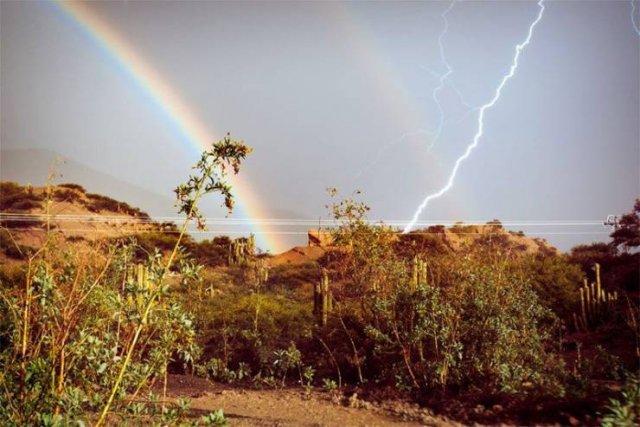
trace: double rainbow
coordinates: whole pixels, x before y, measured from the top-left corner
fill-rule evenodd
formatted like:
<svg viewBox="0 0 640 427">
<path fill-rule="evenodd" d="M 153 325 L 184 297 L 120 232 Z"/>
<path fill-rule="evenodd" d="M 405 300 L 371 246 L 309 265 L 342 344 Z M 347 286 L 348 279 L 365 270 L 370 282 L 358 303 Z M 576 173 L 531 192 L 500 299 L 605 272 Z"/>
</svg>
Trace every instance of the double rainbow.
<svg viewBox="0 0 640 427">
<path fill-rule="evenodd" d="M 161 76 L 157 70 L 140 56 L 131 44 L 103 19 L 91 9 L 89 4 L 73 0 L 55 3 L 62 12 L 71 19 L 82 32 L 90 38 L 120 70 L 134 81 L 139 87 L 161 110 L 168 120 L 172 122 L 183 136 L 184 140 L 199 152 L 210 146 L 211 142 L 221 136 L 201 122 L 197 115 L 181 98 L 178 92 Z M 246 218 L 266 218 L 265 212 L 255 191 L 247 180 L 240 174 L 232 177 L 233 192 L 236 197 L 236 208 Z M 259 221 L 251 221 L 251 230 L 256 235 L 257 245 L 263 249 L 277 252 L 286 249 L 286 243 L 277 237 L 281 234 Z"/>
</svg>

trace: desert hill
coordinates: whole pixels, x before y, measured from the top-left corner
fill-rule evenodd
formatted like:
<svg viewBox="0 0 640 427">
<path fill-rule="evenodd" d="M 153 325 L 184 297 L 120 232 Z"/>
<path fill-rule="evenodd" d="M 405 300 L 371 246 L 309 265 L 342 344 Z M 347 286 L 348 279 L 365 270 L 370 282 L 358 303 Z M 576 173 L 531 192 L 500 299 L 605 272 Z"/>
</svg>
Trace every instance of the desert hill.
<svg viewBox="0 0 640 427">
<path fill-rule="evenodd" d="M 3 247 L 17 244 L 32 248 L 39 247 L 42 243 L 47 225 L 68 241 L 81 240 L 93 240 L 143 234 L 163 235 L 167 231 L 175 231 L 173 224 L 161 224 L 155 221 L 145 212 L 124 202 L 102 195 L 88 192 L 79 184 L 60 184 L 51 188 L 50 203 L 47 207 L 47 187 L 22 186 L 11 182 L 1 182 L 0 187 L 0 224 L 9 230 L 15 243 L 7 242 L 4 236 Z M 480 245 L 498 245 L 504 253 L 512 255 L 544 253 L 555 253 L 556 249 L 541 239 L 526 237 L 524 233 L 506 230 L 497 221 L 482 225 L 469 225 L 457 224 L 452 227 L 434 226 L 396 237 L 396 245 L 401 251 L 409 247 L 422 252 L 432 249 L 454 253 Z M 327 251 L 337 249 L 332 245 L 331 236 L 327 231 L 309 230 L 307 246 L 295 246 L 284 252 L 265 259 L 267 266 L 272 267 L 303 264 L 318 261 Z M 206 250 L 215 250 L 217 259 L 223 257 L 222 248 L 229 239 L 215 238 L 219 241 L 214 246 L 198 248 L 200 257 L 207 258 Z"/>
<path fill-rule="evenodd" d="M 527 237 L 523 232 L 517 232 L 505 229 L 497 221 L 482 225 L 464 225 L 460 224 L 447 228 L 443 226 L 435 226 L 415 231 L 408 234 L 399 234 L 395 240 L 397 250 L 402 251 L 427 252 L 431 250 L 455 254 L 474 247 L 485 246 L 499 247 L 504 255 L 515 256 L 538 254 L 556 254 L 558 250 L 543 239 Z M 308 230 L 308 246 L 296 246 L 267 260 L 268 266 L 295 265 L 318 261 L 327 251 L 338 249 L 332 244 L 331 235 L 327 230 Z"/>
<path fill-rule="evenodd" d="M 147 231 L 159 231 L 162 226 L 151 219 L 148 214 L 123 202 L 98 194 L 87 192 L 82 186 L 75 184 L 61 184 L 50 188 L 25 186 L 3 181 L 0 185 L 0 223 L 4 229 L 3 238 L 3 247 L 9 246 L 6 241 L 8 232 L 15 245 L 31 248 L 37 248 L 42 244 L 47 228 L 54 230 L 67 241 L 81 240 L 93 240 L 116 237 Z"/>
<path fill-rule="evenodd" d="M 409 239 L 419 241 L 425 241 L 438 244 L 447 250 L 455 253 L 474 246 L 485 245 L 500 246 L 504 252 L 514 254 L 557 253 L 557 249 L 550 245 L 545 239 L 528 237 L 523 233 L 505 229 L 497 220 L 481 225 L 471 225 L 457 224 L 451 227 L 435 226 L 415 231 L 403 236 L 404 239 Z"/>
<path fill-rule="evenodd" d="M 20 149 L 18 150 L 0 150 L 0 181 L 8 181 L 29 184 L 37 187 L 46 185 L 51 166 L 55 159 L 61 159 L 56 168 L 60 182 L 81 183 L 94 193 L 108 195 L 119 200 L 136 201 L 136 205 L 153 216 L 165 216 L 173 214 L 173 200 L 170 194 L 166 197 L 118 178 L 112 174 L 102 172 L 94 169 L 72 158 L 50 150 L 34 149 Z"/>
</svg>

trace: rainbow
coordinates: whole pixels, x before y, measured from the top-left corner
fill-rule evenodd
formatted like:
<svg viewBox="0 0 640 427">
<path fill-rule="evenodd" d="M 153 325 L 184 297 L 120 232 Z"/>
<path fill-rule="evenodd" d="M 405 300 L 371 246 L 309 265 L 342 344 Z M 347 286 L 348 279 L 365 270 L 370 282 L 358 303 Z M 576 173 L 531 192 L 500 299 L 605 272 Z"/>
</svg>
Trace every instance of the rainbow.
<svg viewBox="0 0 640 427">
<path fill-rule="evenodd" d="M 205 148 L 210 147 L 211 142 L 219 138 L 220 134 L 207 127 L 198 117 L 196 113 L 182 100 L 179 94 L 160 74 L 153 66 L 146 62 L 126 40 L 91 8 L 89 4 L 74 0 L 54 3 L 71 21 L 101 49 L 109 59 L 115 63 L 160 109 L 178 130 L 188 144 L 199 153 Z M 234 194 L 236 198 L 236 208 L 246 218 L 263 218 L 267 217 L 258 196 L 248 181 L 240 174 L 231 178 Z M 260 248 L 274 252 L 285 250 L 288 246 L 278 238 L 281 234 L 271 229 L 260 221 L 251 221 L 251 230 L 256 236 L 257 244 Z"/>
</svg>

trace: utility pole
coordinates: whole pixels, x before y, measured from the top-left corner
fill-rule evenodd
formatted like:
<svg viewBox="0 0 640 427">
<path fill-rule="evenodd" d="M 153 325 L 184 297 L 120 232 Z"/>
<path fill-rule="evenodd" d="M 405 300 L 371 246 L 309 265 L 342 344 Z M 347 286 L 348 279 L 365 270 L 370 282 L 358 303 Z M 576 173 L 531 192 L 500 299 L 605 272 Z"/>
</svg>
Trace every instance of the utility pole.
<svg viewBox="0 0 640 427">
<path fill-rule="evenodd" d="M 618 217 L 619 216 L 611 214 L 609 215 L 608 215 L 604 223 L 602 224 L 606 227 L 612 227 L 615 232 L 619 227 L 620 227 Z"/>
</svg>

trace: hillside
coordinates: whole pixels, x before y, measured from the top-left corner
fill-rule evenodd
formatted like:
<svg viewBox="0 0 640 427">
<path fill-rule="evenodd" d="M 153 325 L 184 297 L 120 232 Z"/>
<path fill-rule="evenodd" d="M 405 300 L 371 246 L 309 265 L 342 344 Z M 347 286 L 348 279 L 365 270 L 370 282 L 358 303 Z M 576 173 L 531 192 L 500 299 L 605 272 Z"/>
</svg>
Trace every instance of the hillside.
<svg viewBox="0 0 640 427">
<path fill-rule="evenodd" d="M 473 225 L 455 225 L 451 227 L 437 226 L 415 231 L 405 235 L 399 234 L 395 242 L 397 250 L 430 253 L 431 251 L 454 254 L 482 246 L 499 247 L 505 256 L 519 256 L 535 254 L 557 254 L 558 250 L 543 239 L 527 237 L 524 233 L 508 230 L 497 224 Z M 296 246 L 267 260 L 268 266 L 295 265 L 318 261 L 328 251 L 337 249 L 326 236 L 322 242 L 314 237 L 318 234 L 317 230 L 309 230 L 309 241 L 307 246 Z"/>
<path fill-rule="evenodd" d="M 403 420 L 449 425 L 452 419 L 496 424 L 506 420 L 518 424 L 529 424 L 518 402 L 497 399 L 493 409 L 478 412 L 478 396 L 454 410 L 438 396 L 428 402 L 439 416 L 432 419 L 433 410 L 404 404 L 411 379 L 401 376 L 409 363 L 427 379 L 432 369 L 420 363 L 417 350 L 413 360 L 403 360 L 395 341 L 412 337 L 412 328 L 394 332 L 398 325 L 407 329 L 410 321 L 396 322 L 393 314 L 385 334 L 397 333 L 396 340 L 372 340 L 375 323 L 390 313 L 369 305 L 363 311 L 363 302 L 392 302 L 417 319 L 439 313 L 448 318 L 430 317 L 444 332 L 451 322 L 463 322 L 456 343 L 466 352 L 457 357 L 467 365 L 478 358 L 489 360 L 517 350 L 525 362 L 541 356 L 540 345 L 514 347 L 512 338 L 526 336 L 531 325 L 540 325 L 542 316 L 553 312 L 566 321 L 576 310 L 582 276 L 578 267 L 572 266 L 547 242 L 504 229 L 498 221 L 480 225 L 435 226 L 405 234 L 385 233 L 385 239 L 362 246 L 336 246 L 328 230 L 310 231 L 308 246 L 298 246 L 274 256 L 256 253 L 254 237 L 233 239 L 223 236 L 199 242 L 187 235 L 166 280 L 172 305 L 158 306 L 155 317 L 183 306 L 185 325 L 198 325 L 198 332 L 187 332 L 202 353 L 188 376 L 179 368 L 170 368 L 167 401 L 192 396 L 193 409 L 205 413 L 222 406 L 231 420 L 238 425 L 272 424 L 295 425 L 305 417 L 305 408 L 313 407 L 315 420 L 324 419 L 331 425 L 358 418 L 365 425 L 390 425 Z M 163 257 L 148 257 L 157 250 L 167 255 L 178 242 L 175 225 L 155 222 L 147 213 L 127 203 L 89 191 L 77 184 L 62 184 L 51 187 L 31 187 L 3 181 L 0 186 L 0 271 L 11 292 L 19 292 L 25 256 L 43 245 L 48 226 L 54 233 L 52 259 L 57 259 L 58 283 L 69 284 L 65 266 L 69 255 L 89 264 L 108 258 L 100 241 L 135 235 L 129 270 L 138 272 L 130 287 L 110 289 L 120 297 L 103 303 L 112 322 L 112 313 L 134 313 L 141 308 L 133 294 L 147 288 L 149 266 Z M 629 331 L 624 330 L 605 346 L 628 367 L 634 364 Z M 567 351 L 552 355 L 546 363 L 558 364 L 559 356 L 571 367 L 578 356 L 573 352 L 585 331 L 565 323 L 575 335 L 565 339 Z M 492 337 L 502 337 L 485 318 L 498 319 L 501 326 L 514 329 L 503 339 L 486 343 L 484 331 L 489 328 Z M 274 419 L 271 410 L 281 399 L 297 411 L 294 417 Z M 465 386 L 457 378 L 470 378 L 477 373 L 466 367 L 453 366 L 457 376 L 444 379 L 455 387 Z M 589 357 L 597 357 L 597 346 L 604 340 L 598 335 L 579 350 Z M 568 411 L 553 407 L 540 420 L 566 420 Z M 372 293 L 370 286 L 381 282 L 394 293 Z M 425 336 L 418 348 L 429 349 L 434 336 Z M 423 302 L 443 307 L 442 311 L 424 310 Z M 58 300 L 62 306 L 73 299 L 61 294 Z M 480 334 L 473 333 L 481 320 L 486 325 Z M 402 390 L 389 388 L 399 380 L 404 381 Z M 285 388 L 294 384 L 305 386 L 298 392 Z M 589 318 L 593 326 L 610 320 Z M 478 348 L 490 348 L 489 353 L 473 353 Z M 74 287 L 66 285 L 56 288 L 58 293 Z M 101 282 L 107 288 L 121 280 Z M 382 365 L 393 367 L 393 372 L 380 369 Z M 385 352 L 376 352 L 380 345 L 387 346 Z M 536 335 L 529 339 L 541 340 L 546 336 Z M 135 356 L 144 361 L 145 351 Z M 555 399 L 540 404 L 555 405 Z M 377 393 L 388 393 L 381 401 Z M 447 292 L 427 293 L 440 288 Z M 124 306 L 111 307 L 115 300 Z M 399 267 L 397 276 L 388 275 Z M 428 353 L 437 362 L 437 353 Z M 499 346 L 499 356 L 491 351 Z M 514 386 L 524 387 L 519 379 Z"/>
<path fill-rule="evenodd" d="M 173 215 L 173 198 L 161 195 L 118 178 L 115 174 L 106 173 L 96 170 L 72 158 L 53 151 L 37 149 L 23 149 L 19 150 L 0 150 L 0 181 L 9 181 L 23 183 L 29 183 L 34 186 L 45 186 L 52 162 L 56 159 L 64 159 L 56 167 L 59 174 L 58 182 L 68 182 L 81 183 L 93 192 L 110 196 L 119 200 L 135 201 L 135 205 L 139 207 L 153 216 L 162 216 Z"/>
<path fill-rule="evenodd" d="M 551 245 L 544 239 L 528 237 L 524 233 L 505 229 L 499 222 L 493 221 L 483 225 L 471 225 L 457 224 L 451 227 L 435 226 L 415 231 L 403 236 L 403 239 L 413 240 L 426 246 L 439 246 L 443 249 L 455 253 L 467 249 L 477 247 L 482 245 L 500 248 L 505 255 L 518 255 L 542 253 L 558 253 L 557 249 Z"/>
<path fill-rule="evenodd" d="M 61 184 L 53 187 L 49 215 L 46 215 L 46 187 L 21 186 L 15 183 L 3 182 L 0 186 L 0 210 L 2 214 L 2 224 L 9 229 L 18 244 L 34 248 L 41 244 L 47 224 L 66 238 L 72 240 L 84 239 L 89 240 L 117 237 L 145 232 L 161 232 L 163 226 L 155 221 L 145 212 L 124 202 L 99 194 L 87 192 L 85 188 L 77 184 Z M 506 230 L 498 223 L 482 225 L 455 225 L 449 228 L 437 226 L 398 236 L 396 243 L 400 251 L 408 244 L 420 251 L 431 249 L 455 253 L 481 245 L 499 245 L 505 254 L 513 255 L 558 252 L 543 239 L 526 237 L 523 233 Z M 297 246 L 267 259 L 267 266 L 294 265 L 318 261 L 328 250 L 335 249 L 329 240 L 318 242 L 312 229 L 307 246 Z"/>
<path fill-rule="evenodd" d="M 9 182 L 1 182 L 0 187 L 0 199 L 1 225 L 6 228 L 17 245 L 33 249 L 40 247 L 45 237 L 47 227 L 53 230 L 66 241 L 89 240 L 117 237 L 144 231 L 156 231 L 160 229 L 160 225 L 151 220 L 148 214 L 123 202 L 98 194 L 87 192 L 82 186 L 75 184 L 63 184 L 51 187 L 50 207 L 47 207 L 47 188 L 23 186 Z M 4 232 L 2 246 L 6 250 L 16 246 L 7 240 L 6 231 Z"/>
</svg>

